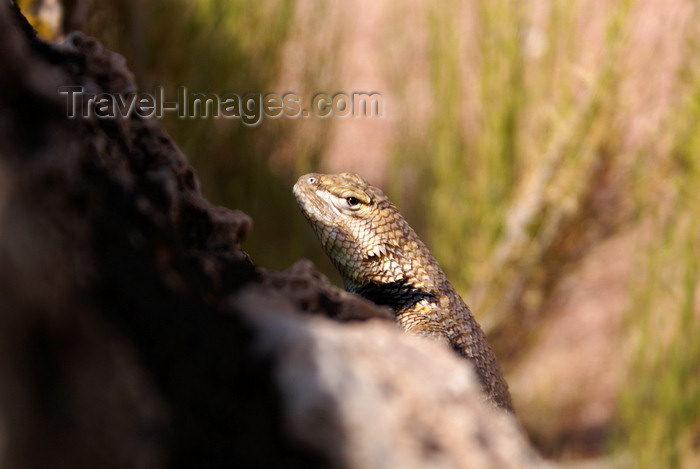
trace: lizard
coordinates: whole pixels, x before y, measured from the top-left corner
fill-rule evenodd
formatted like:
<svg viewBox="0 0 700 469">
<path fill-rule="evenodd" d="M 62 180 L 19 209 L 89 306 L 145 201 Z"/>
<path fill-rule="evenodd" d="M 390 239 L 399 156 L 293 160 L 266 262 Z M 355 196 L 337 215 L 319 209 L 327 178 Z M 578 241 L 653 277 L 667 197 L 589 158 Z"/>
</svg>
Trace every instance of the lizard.
<svg viewBox="0 0 700 469">
<path fill-rule="evenodd" d="M 396 321 L 404 330 L 417 335 L 437 339 L 447 343 L 460 355 L 471 361 L 478 377 L 487 400 L 493 406 L 514 413 L 508 386 L 491 347 L 469 308 L 446 277 L 432 254 L 385 194 L 354 173 L 328 174 L 310 173 L 300 177 L 293 188 L 295 198 L 303 214 L 310 224 L 328 256 L 341 275 L 346 290 L 360 295 L 380 305 L 386 305 L 394 310 Z"/>
</svg>

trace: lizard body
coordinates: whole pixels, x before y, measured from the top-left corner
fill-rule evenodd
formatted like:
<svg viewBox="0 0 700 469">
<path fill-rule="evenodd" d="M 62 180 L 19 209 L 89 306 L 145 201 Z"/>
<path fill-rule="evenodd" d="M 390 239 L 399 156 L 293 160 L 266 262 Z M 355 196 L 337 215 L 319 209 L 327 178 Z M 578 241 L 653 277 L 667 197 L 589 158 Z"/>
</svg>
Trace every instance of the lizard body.
<svg viewBox="0 0 700 469">
<path fill-rule="evenodd" d="M 449 282 L 431 253 L 383 192 L 352 172 L 332 175 L 310 174 L 302 176 L 294 186 L 294 195 L 304 215 L 311 224 L 325 251 L 342 276 L 346 290 L 356 293 L 378 304 L 390 306 L 396 314 L 396 321 L 409 332 L 438 339 L 449 343 L 455 351 L 472 362 L 488 399 L 492 404 L 512 412 L 511 398 L 500 368 L 483 332 L 468 307 Z"/>
</svg>

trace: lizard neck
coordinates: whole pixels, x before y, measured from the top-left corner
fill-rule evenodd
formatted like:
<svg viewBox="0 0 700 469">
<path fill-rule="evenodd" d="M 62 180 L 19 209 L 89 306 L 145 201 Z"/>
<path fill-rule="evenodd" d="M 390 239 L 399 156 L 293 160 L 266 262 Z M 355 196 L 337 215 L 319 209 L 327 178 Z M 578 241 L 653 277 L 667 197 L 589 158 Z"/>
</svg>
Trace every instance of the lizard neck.
<svg viewBox="0 0 700 469">
<path fill-rule="evenodd" d="M 431 302 L 436 301 L 436 296 L 427 291 L 415 288 L 411 285 L 404 282 L 393 282 L 381 284 L 370 282 L 358 288 L 350 287 L 346 289 L 358 294 L 371 301 L 377 304 L 389 306 L 396 312 L 404 311 L 413 307 L 418 303 L 423 300 Z"/>
</svg>

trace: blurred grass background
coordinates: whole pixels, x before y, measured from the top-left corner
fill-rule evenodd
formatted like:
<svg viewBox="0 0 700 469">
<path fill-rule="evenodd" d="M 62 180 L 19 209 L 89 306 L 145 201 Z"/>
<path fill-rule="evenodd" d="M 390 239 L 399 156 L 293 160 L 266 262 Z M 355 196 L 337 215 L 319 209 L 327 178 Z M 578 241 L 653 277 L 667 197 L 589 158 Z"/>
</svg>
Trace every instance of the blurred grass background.
<svg viewBox="0 0 700 469">
<path fill-rule="evenodd" d="M 282 270 L 300 257 L 311 257 L 333 280 L 338 278 L 297 209 L 289 189 L 299 175 L 308 171 L 355 170 L 385 189 L 428 245 L 483 324 L 505 366 L 521 421 L 543 454 L 565 463 L 589 458 L 593 467 L 700 468 L 700 5 L 690 0 L 516 1 L 512 0 L 356 2 L 308 0 L 65 0 L 63 28 L 82 30 L 125 56 L 144 92 L 160 84 L 171 97 L 179 85 L 203 92 L 294 91 L 307 100 L 317 91 L 379 91 L 384 95 L 384 119 L 266 119 L 257 128 L 222 119 L 179 120 L 170 115 L 162 122 L 196 168 L 205 194 L 215 203 L 241 209 L 252 216 L 256 227 L 244 247 L 257 265 Z M 37 6 L 58 1 L 20 1 L 45 38 L 58 35 Z"/>
</svg>

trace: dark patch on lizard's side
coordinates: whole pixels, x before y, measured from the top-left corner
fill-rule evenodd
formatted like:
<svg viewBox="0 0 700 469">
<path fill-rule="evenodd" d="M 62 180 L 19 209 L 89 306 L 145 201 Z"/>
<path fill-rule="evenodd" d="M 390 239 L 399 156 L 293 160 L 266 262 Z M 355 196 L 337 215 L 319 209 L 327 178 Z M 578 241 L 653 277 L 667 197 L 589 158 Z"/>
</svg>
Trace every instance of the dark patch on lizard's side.
<svg viewBox="0 0 700 469">
<path fill-rule="evenodd" d="M 380 284 L 371 282 L 353 291 L 357 294 L 379 305 L 389 306 L 395 311 L 402 311 L 411 308 L 419 302 L 423 300 L 430 302 L 438 302 L 437 297 L 433 294 L 424 290 L 417 289 L 402 282 L 395 282 Z"/>
</svg>

